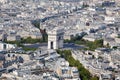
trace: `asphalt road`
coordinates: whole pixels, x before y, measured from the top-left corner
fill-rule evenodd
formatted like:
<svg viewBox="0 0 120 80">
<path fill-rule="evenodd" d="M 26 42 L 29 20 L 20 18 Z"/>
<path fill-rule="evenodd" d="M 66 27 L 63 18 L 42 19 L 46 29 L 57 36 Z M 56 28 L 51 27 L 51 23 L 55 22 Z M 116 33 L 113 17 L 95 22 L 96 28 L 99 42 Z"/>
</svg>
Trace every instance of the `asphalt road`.
<svg viewBox="0 0 120 80">
<path fill-rule="evenodd" d="M 80 49 L 85 47 L 84 46 L 75 44 L 73 43 L 64 43 L 64 48 L 76 49 Z M 34 44 L 29 44 L 25 45 L 26 47 L 35 48 L 42 48 L 43 47 L 47 49 L 47 43 L 36 43 Z"/>
</svg>

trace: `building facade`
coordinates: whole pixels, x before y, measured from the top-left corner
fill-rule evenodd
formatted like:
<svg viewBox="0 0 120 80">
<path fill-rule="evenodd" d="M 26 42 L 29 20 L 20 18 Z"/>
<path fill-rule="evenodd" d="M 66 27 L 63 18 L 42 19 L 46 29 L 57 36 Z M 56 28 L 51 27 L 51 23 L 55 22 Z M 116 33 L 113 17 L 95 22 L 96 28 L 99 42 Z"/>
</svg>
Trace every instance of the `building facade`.
<svg viewBox="0 0 120 80">
<path fill-rule="evenodd" d="M 48 32 L 48 49 L 54 49 L 63 48 L 63 42 L 64 38 L 63 40 L 64 34 L 64 29 L 60 28 L 62 29 L 58 28 L 54 28 L 53 30 L 49 31 Z"/>
</svg>

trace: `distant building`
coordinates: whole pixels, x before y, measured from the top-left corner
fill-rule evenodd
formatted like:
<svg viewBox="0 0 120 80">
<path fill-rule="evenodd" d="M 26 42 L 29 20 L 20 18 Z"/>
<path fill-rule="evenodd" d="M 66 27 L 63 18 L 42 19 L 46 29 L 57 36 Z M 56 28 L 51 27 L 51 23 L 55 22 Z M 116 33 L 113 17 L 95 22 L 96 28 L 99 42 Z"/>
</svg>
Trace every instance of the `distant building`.
<svg viewBox="0 0 120 80">
<path fill-rule="evenodd" d="M 96 40 L 102 39 L 101 38 L 101 36 L 99 35 L 94 34 L 90 33 L 92 34 L 86 35 L 82 38 L 85 40 L 86 40 L 94 42 Z"/>
<path fill-rule="evenodd" d="M 21 40 L 21 36 L 16 34 L 16 32 L 10 32 L 12 33 L 8 34 L 7 39 L 7 41 L 17 41 Z"/>
<path fill-rule="evenodd" d="M 98 8 L 98 7 L 95 9 L 98 14 L 106 14 L 106 9 L 104 8 Z"/>
<path fill-rule="evenodd" d="M 51 30 L 53 31 L 48 31 L 48 49 L 56 49 L 64 47 L 63 46 L 63 39 L 64 41 L 63 37 L 64 33 L 64 29 L 54 28 L 56 29 Z"/>
<path fill-rule="evenodd" d="M 15 48 L 15 45 L 4 43 L 0 42 L 0 49 L 1 51 L 13 49 Z"/>
<path fill-rule="evenodd" d="M 66 40 L 70 40 L 74 37 L 71 33 L 71 36 L 70 34 L 66 35 L 68 34 L 64 35 L 64 39 Z"/>
<path fill-rule="evenodd" d="M 112 78 L 111 74 L 101 74 L 100 79 L 101 80 L 112 80 Z"/>
<path fill-rule="evenodd" d="M 5 30 L 0 30 L 0 41 L 2 41 L 6 40 L 7 36 L 7 34 L 3 31 Z"/>
<path fill-rule="evenodd" d="M 18 35 L 13 35 L 15 36 L 10 35 L 8 36 L 7 37 L 7 41 L 17 41 L 21 40 L 21 37 Z"/>
<path fill-rule="evenodd" d="M 6 3 L 8 1 L 6 0 L 0 0 L 0 3 Z"/>
<path fill-rule="evenodd" d="M 108 45 L 112 48 L 115 46 L 120 46 L 119 39 L 117 38 L 113 39 L 115 38 L 105 38 L 103 42 L 103 45 Z"/>
<path fill-rule="evenodd" d="M 115 4 L 115 1 L 104 1 L 102 4 L 103 7 L 106 7 L 115 6 L 116 2 Z"/>
<path fill-rule="evenodd" d="M 3 68 L 3 65 L 5 60 L 5 56 L 4 55 L 6 54 L 0 54 L 0 68 Z"/>
<path fill-rule="evenodd" d="M 63 59 L 62 59 L 57 62 L 56 73 L 59 75 L 57 76 L 61 76 L 59 77 L 65 80 L 80 80 L 79 76 L 79 72 L 77 68 L 75 67 L 69 67 L 69 63 Z"/>
</svg>

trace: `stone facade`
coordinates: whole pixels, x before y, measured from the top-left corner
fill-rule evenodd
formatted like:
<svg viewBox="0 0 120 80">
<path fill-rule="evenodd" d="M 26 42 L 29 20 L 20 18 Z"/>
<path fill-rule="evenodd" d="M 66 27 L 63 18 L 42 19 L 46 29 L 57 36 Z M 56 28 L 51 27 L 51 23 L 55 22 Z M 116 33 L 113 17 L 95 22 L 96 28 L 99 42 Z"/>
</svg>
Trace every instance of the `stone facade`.
<svg viewBox="0 0 120 80">
<path fill-rule="evenodd" d="M 48 49 L 56 49 L 64 47 L 63 46 L 63 42 L 64 38 L 63 40 L 64 32 L 64 30 L 62 29 L 56 28 L 51 31 L 48 31 Z"/>
</svg>

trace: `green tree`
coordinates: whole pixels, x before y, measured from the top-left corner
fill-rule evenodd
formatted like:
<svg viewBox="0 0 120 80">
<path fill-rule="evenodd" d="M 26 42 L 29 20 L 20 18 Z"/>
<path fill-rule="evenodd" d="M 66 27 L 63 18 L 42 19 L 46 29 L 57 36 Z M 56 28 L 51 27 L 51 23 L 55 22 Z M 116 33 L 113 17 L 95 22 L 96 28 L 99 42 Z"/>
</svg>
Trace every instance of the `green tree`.
<svg viewBox="0 0 120 80">
<path fill-rule="evenodd" d="M 76 60 L 73 58 L 70 50 L 57 50 L 57 53 L 61 55 L 61 57 L 63 57 L 68 61 L 70 66 L 73 66 L 78 68 L 80 74 L 80 78 L 83 80 L 92 80 L 93 79 L 94 80 L 94 77 L 92 77 L 90 72 L 86 69 L 84 67 L 78 60 Z M 97 80 L 99 80 L 98 78 Z M 95 77 L 95 79 L 96 79 L 96 78 Z"/>
<path fill-rule="evenodd" d="M 96 76 L 95 76 L 90 79 L 91 80 L 98 80 L 100 79 Z"/>
</svg>

